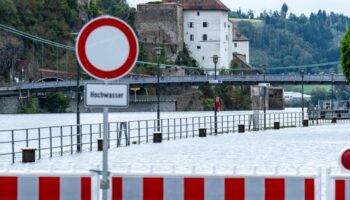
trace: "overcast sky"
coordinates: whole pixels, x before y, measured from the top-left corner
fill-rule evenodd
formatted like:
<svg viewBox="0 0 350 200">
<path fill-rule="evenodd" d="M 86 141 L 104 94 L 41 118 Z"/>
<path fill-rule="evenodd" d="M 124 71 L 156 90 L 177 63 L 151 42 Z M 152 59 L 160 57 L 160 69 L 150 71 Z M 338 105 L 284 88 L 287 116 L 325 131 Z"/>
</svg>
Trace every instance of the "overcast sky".
<svg viewBox="0 0 350 200">
<path fill-rule="evenodd" d="M 299 15 L 302 13 L 308 15 L 312 12 L 316 12 L 320 9 L 325 10 L 328 12 L 333 11 L 337 13 L 342 13 L 350 17 L 350 0 L 221 0 L 226 5 L 232 10 L 237 10 L 240 8 L 246 12 L 250 9 L 252 9 L 255 15 L 259 14 L 265 10 L 279 10 L 284 2 L 287 3 L 289 7 L 289 11 Z M 131 6 L 135 7 L 139 3 L 145 3 L 151 0 L 127 0 Z"/>
</svg>

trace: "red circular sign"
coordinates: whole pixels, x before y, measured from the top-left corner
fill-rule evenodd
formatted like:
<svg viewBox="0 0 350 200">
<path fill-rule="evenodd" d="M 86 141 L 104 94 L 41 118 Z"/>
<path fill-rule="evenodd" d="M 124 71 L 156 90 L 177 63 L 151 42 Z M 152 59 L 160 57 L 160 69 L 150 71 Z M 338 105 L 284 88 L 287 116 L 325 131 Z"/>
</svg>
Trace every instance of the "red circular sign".
<svg viewBox="0 0 350 200">
<path fill-rule="evenodd" d="M 130 26 L 123 21 L 117 18 L 108 16 L 102 16 L 91 21 L 85 25 L 78 35 L 76 46 L 76 54 L 81 67 L 90 75 L 98 79 L 105 80 L 111 80 L 120 78 L 126 75 L 134 66 L 137 60 L 139 48 L 138 45 L 138 41 L 136 35 Z"/>
<path fill-rule="evenodd" d="M 350 149 L 347 149 L 343 151 L 341 155 L 340 162 L 343 168 L 347 170 L 350 170 Z"/>
</svg>

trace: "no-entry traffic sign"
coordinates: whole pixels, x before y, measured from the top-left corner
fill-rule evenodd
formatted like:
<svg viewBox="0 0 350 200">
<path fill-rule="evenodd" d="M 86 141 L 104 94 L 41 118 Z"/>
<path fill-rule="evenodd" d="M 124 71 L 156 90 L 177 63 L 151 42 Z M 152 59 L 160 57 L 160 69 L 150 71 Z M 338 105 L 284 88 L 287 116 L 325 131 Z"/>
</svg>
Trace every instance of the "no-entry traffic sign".
<svg viewBox="0 0 350 200">
<path fill-rule="evenodd" d="M 349 171 L 350 171 L 350 148 L 344 148 L 340 153 L 338 162 L 339 162 L 340 167 L 344 170 Z"/>
<path fill-rule="evenodd" d="M 76 44 L 76 55 L 81 66 L 87 73 L 97 79 L 104 80 L 112 80 L 120 78 L 126 75 L 134 66 L 137 60 L 139 48 L 138 45 L 138 41 L 136 35 L 130 26 L 123 21 L 117 18 L 109 16 L 103 16 L 95 19 L 86 24 L 79 33 Z"/>
</svg>

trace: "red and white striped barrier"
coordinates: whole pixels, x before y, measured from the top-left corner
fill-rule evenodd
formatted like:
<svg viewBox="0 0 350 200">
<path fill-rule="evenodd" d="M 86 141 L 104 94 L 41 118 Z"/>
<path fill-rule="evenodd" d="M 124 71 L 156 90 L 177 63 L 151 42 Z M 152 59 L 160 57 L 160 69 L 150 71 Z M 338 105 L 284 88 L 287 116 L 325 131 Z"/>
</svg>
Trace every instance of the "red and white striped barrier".
<svg viewBox="0 0 350 200">
<path fill-rule="evenodd" d="M 350 200 L 350 179 L 335 179 L 334 182 L 334 199 L 337 200 Z"/>
<path fill-rule="evenodd" d="M 0 199 L 3 200 L 95 200 L 93 193 L 99 191 L 93 191 L 92 185 L 92 179 L 93 179 L 91 175 L 84 175 L 80 176 L 75 174 L 71 175 L 53 175 L 49 176 L 35 175 L 0 175 Z"/>
<path fill-rule="evenodd" d="M 206 176 L 204 177 L 182 177 L 184 176 L 172 176 L 112 176 L 112 200 L 316 200 L 316 177 L 310 177 L 294 176 L 286 177 L 269 177 L 259 176 L 237 177 Z"/>
<path fill-rule="evenodd" d="M 327 199 L 334 200 L 350 200 L 350 175 L 348 174 L 338 174 L 336 175 L 331 175 L 329 179 L 328 179 L 330 182 L 328 188 L 330 187 L 330 191 Z"/>
</svg>

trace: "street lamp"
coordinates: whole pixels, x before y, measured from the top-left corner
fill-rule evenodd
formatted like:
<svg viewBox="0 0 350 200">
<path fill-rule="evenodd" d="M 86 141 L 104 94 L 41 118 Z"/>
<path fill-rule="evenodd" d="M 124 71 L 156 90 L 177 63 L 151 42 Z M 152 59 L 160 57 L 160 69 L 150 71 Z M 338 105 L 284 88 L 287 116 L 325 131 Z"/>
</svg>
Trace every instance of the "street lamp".
<svg viewBox="0 0 350 200">
<path fill-rule="evenodd" d="M 302 120 L 304 120 L 304 70 L 302 67 L 301 72 L 302 86 Z"/>
<path fill-rule="evenodd" d="M 262 63 L 261 68 L 263 72 L 263 79 L 264 83 L 263 88 L 263 104 L 264 120 L 264 128 L 266 131 L 266 92 L 267 88 L 266 83 L 266 71 L 268 66 L 267 64 L 263 64 Z"/>
<path fill-rule="evenodd" d="M 77 152 L 81 152 L 81 148 L 82 138 L 80 124 L 80 107 L 79 107 L 81 99 L 80 84 L 81 73 L 81 69 L 80 65 L 77 60 L 76 65 L 76 74 L 77 72 L 76 79 L 76 117 L 76 122 L 77 126 L 76 130 L 77 148 Z M 74 34 L 74 39 L 76 40 L 79 33 L 72 33 L 73 36 Z"/>
<path fill-rule="evenodd" d="M 80 104 L 81 98 L 80 85 L 81 69 L 79 64 L 77 61 L 77 69 L 76 86 L 76 97 L 77 97 L 76 101 L 77 105 L 76 114 L 76 118 L 77 130 L 76 128 L 77 134 L 77 152 L 81 152 L 81 146 L 82 138 L 80 127 Z"/>
<path fill-rule="evenodd" d="M 216 99 L 216 89 L 217 73 L 217 69 L 216 71 L 217 67 L 218 59 L 219 59 L 218 55 L 213 55 L 212 60 L 213 58 L 214 68 L 214 78 L 215 82 L 214 91 L 214 103 L 213 101 L 214 105 L 214 130 L 216 136 L 217 134 L 217 116 Z"/>
<path fill-rule="evenodd" d="M 159 133 L 160 129 L 160 93 L 159 89 L 160 73 L 160 67 L 159 65 L 161 52 L 162 48 L 161 47 L 157 47 L 155 48 L 157 59 L 157 83 L 156 87 L 157 103 L 157 130 Z"/>
<path fill-rule="evenodd" d="M 333 70 L 331 72 L 332 89 L 331 90 L 332 93 L 331 96 L 332 94 L 331 99 L 331 106 L 332 118 L 334 115 L 334 78 L 335 74 Z"/>
</svg>

